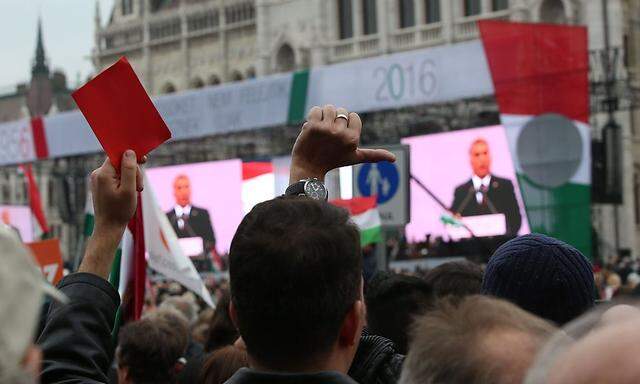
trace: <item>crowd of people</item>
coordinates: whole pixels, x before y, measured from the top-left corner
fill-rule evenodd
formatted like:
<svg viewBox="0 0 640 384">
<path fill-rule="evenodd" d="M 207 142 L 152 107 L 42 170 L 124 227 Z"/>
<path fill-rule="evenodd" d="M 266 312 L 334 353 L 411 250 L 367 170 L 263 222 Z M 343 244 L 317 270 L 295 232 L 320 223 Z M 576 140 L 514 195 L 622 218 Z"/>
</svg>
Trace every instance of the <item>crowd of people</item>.
<svg viewBox="0 0 640 384">
<path fill-rule="evenodd" d="M 216 309 L 206 309 L 193 294 L 173 282 L 155 283 L 141 320 L 130 322 L 114 334 L 114 325 L 121 298 L 107 280 L 120 238 L 137 207 L 137 192 L 143 188 L 135 153 L 127 150 L 117 171 L 108 160 L 90 176 L 95 210 L 95 228 L 78 271 L 68 275 L 54 288 L 44 283 L 27 251 L 9 230 L 0 227 L 0 326 L 0 383 L 233 383 L 359 383 L 363 384 L 418 383 L 629 383 L 640 380 L 634 352 L 640 347 L 640 310 L 631 305 L 598 304 L 602 297 L 590 261 L 574 247 L 539 233 L 517 237 L 498 247 L 484 268 L 467 261 L 445 263 L 417 277 L 381 272 L 364 281 L 363 260 L 359 231 L 345 210 L 306 196 L 284 196 L 259 204 L 240 222 L 229 252 L 229 280 L 215 287 Z M 357 114 L 329 105 L 312 109 L 292 150 L 291 182 L 323 177 L 329 170 L 346 165 L 395 159 L 389 151 L 358 148 L 362 124 Z M 633 280 L 633 271 L 626 274 L 626 281 Z"/>
</svg>

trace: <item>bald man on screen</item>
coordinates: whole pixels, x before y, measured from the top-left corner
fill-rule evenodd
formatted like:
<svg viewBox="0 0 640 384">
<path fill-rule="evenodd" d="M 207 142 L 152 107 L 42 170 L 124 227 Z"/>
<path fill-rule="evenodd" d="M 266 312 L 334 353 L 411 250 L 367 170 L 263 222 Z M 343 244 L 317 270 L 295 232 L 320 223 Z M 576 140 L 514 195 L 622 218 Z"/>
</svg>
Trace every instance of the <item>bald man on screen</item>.
<svg viewBox="0 0 640 384">
<path fill-rule="evenodd" d="M 513 184 L 510 180 L 491 175 L 491 156 L 489 144 L 485 139 L 479 138 L 472 143 L 469 151 L 472 176 L 470 180 L 455 189 L 454 198 L 450 211 L 463 217 L 493 214 L 504 214 L 506 221 L 506 235 L 517 235 L 522 223 L 522 219 Z"/>
<path fill-rule="evenodd" d="M 166 214 L 178 237 L 183 238 L 198 237 L 202 238 L 204 250 L 206 252 L 214 250 L 216 241 L 212 224 L 209 213 L 206 209 L 191 205 L 191 183 L 188 176 L 181 174 L 174 179 L 173 187 L 174 191 L 175 206 Z"/>
</svg>

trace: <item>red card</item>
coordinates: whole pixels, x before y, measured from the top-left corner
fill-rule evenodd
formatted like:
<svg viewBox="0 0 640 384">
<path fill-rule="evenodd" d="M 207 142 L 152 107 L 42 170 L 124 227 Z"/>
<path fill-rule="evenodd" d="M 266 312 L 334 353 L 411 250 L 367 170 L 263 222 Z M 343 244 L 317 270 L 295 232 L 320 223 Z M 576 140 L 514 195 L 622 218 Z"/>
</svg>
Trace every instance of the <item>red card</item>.
<svg viewBox="0 0 640 384">
<path fill-rule="evenodd" d="M 73 93 L 72 96 L 116 169 L 120 170 L 120 163 L 123 153 L 128 149 L 134 150 L 139 160 L 149 152 L 170 138 L 171 133 L 146 92 L 126 58 L 122 57 L 119 61 L 108 68 Z"/>
</svg>

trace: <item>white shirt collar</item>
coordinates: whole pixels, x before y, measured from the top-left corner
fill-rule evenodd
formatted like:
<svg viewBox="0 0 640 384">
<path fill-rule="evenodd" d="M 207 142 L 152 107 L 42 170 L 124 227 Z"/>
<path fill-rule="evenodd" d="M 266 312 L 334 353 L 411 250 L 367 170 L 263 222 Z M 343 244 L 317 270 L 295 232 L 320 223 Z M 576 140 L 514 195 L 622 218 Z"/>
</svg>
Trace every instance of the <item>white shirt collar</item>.
<svg viewBox="0 0 640 384">
<path fill-rule="evenodd" d="M 191 208 L 192 208 L 190 204 L 183 207 L 177 205 L 174 207 L 174 211 L 176 215 L 177 218 L 180 218 L 184 215 L 182 214 L 189 216 L 190 214 Z"/>
<path fill-rule="evenodd" d="M 472 176 L 472 180 L 475 191 L 479 191 L 481 186 L 488 188 L 490 184 L 491 180 L 491 175 L 489 174 L 482 178 L 474 174 Z"/>
</svg>

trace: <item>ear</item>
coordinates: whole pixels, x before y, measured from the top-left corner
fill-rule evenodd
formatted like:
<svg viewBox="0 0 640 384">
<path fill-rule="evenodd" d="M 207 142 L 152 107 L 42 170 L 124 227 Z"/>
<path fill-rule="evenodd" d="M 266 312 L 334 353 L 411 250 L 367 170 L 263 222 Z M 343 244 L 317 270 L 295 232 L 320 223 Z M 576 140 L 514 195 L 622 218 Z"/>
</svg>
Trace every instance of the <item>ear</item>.
<svg viewBox="0 0 640 384">
<path fill-rule="evenodd" d="M 365 318 L 364 302 L 360 299 L 359 299 L 354 302 L 346 316 L 341 327 L 338 341 L 341 346 L 348 347 L 355 345 L 358 341 L 360 339 L 363 326 L 364 326 Z"/>
</svg>

